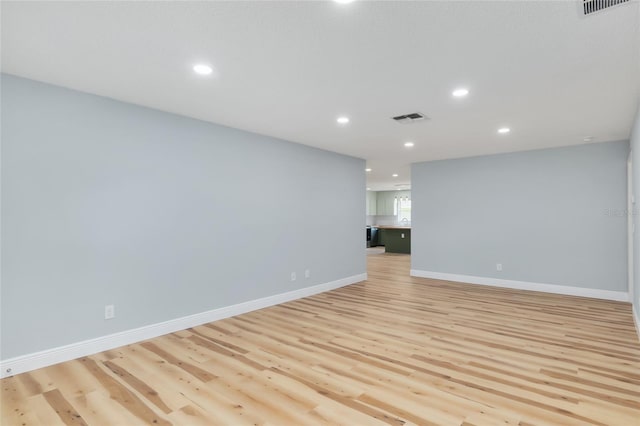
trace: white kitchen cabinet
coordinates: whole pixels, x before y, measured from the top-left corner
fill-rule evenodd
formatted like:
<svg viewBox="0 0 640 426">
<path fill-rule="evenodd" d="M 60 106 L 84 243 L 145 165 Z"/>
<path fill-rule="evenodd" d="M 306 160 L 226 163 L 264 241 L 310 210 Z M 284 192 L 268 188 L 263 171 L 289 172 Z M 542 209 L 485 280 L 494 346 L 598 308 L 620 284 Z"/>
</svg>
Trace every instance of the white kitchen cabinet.
<svg viewBox="0 0 640 426">
<path fill-rule="evenodd" d="M 373 191 L 367 191 L 366 204 L 366 214 L 369 215 L 376 215 L 377 213 L 377 192 Z"/>
<path fill-rule="evenodd" d="M 394 215 L 394 207 L 395 199 L 397 191 L 379 191 L 377 194 L 377 204 L 376 202 L 377 210 L 377 215 L 382 216 L 387 216 Z"/>
<path fill-rule="evenodd" d="M 377 191 L 377 197 L 376 204 L 377 210 L 375 214 L 381 216 L 390 216 L 395 215 L 396 204 L 396 200 L 400 198 L 407 199 L 411 199 L 411 191 Z"/>
</svg>

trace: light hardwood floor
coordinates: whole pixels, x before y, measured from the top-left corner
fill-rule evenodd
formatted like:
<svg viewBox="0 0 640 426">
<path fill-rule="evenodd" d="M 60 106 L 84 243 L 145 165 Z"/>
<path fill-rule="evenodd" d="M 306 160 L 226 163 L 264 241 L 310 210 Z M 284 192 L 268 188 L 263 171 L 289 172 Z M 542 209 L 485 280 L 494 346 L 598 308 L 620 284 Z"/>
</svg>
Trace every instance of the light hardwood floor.
<svg viewBox="0 0 640 426">
<path fill-rule="evenodd" d="M 137 424 L 216 425 L 268 424 L 277 425 L 343 424 L 347 425 L 404 424 L 435 425 L 640 425 L 640 343 L 636 335 L 629 304 L 566 296 L 493 288 L 409 277 L 409 255 L 376 254 L 368 256 L 368 281 L 329 292 L 254 312 L 2 380 L 1 425 L 133 425 Z"/>
</svg>

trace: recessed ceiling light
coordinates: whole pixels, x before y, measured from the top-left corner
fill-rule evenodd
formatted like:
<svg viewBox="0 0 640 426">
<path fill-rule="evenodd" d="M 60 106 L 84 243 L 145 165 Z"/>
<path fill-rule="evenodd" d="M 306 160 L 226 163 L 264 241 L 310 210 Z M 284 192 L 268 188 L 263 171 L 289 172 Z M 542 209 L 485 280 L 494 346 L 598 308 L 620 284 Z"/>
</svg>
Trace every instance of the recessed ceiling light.
<svg viewBox="0 0 640 426">
<path fill-rule="evenodd" d="M 336 121 L 340 124 L 346 124 L 350 122 L 349 118 L 345 116 L 340 116 L 342 117 L 338 117 Z"/>
<path fill-rule="evenodd" d="M 506 134 L 510 132 L 510 128 L 504 127 L 503 128 L 499 128 L 498 131 L 499 134 Z"/>
<path fill-rule="evenodd" d="M 458 88 L 452 92 L 452 95 L 455 97 L 464 97 L 468 95 L 469 94 L 469 90 L 465 88 Z"/>
<path fill-rule="evenodd" d="M 368 192 L 369 190 L 370 192 L 371 188 L 366 188 Z"/>
<path fill-rule="evenodd" d="M 348 4 L 353 2 L 355 0 L 334 0 L 334 2 L 341 4 Z"/>
<path fill-rule="evenodd" d="M 213 68 L 205 64 L 197 64 L 193 66 L 194 73 L 195 72 L 200 75 L 208 75 L 212 74 L 213 70 Z"/>
<path fill-rule="evenodd" d="M 392 177 L 398 177 L 398 174 L 393 174 Z"/>
<path fill-rule="evenodd" d="M 588 142 L 593 141 L 594 139 L 594 137 L 592 136 L 587 136 L 589 137 L 585 137 L 584 136 L 583 141 Z"/>
<path fill-rule="evenodd" d="M 370 172 L 373 170 L 370 168 L 366 168 L 365 170 L 366 172 Z"/>
<path fill-rule="evenodd" d="M 412 142 L 408 142 L 404 143 L 405 148 L 406 147 L 410 147 L 409 148 L 414 146 L 414 143 Z"/>
</svg>

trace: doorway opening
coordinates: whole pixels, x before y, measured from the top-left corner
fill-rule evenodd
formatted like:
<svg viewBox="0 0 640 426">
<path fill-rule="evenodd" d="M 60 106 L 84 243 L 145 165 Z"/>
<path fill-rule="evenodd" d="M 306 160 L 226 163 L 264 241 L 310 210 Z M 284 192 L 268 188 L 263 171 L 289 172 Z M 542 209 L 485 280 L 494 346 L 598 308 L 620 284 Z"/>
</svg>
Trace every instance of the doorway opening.
<svg viewBox="0 0 640 426">
<path fill-rule="evenodd" d="M 635 209 L 634 211 L 635 201 L 633 187 L 633 169 L 632 152 L 630 152 L 627 163 L 627 215 L 628 237 L 628 292 L 630 301 L 634 301 L 634 240 L 635 228 L 634 217 Z"/>
</svg>

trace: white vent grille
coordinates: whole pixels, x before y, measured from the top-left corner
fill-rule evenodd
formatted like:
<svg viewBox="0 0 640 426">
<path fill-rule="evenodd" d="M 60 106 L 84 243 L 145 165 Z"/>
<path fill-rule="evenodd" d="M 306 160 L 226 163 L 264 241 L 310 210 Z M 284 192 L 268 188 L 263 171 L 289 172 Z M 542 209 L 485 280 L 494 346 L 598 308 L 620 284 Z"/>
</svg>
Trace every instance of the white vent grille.
<svg viewBox="0 0 640 426">
<path fill-rule="evenodd" d="M 629 2 L 629 0 L 582 0 L 583 5 L 583 9 L 584 15 L 589 15 L 602 10 L 608 8 L 624 3 Z"/>
</svg>

